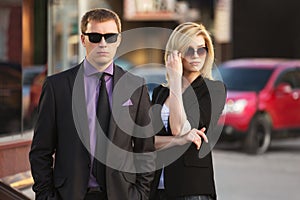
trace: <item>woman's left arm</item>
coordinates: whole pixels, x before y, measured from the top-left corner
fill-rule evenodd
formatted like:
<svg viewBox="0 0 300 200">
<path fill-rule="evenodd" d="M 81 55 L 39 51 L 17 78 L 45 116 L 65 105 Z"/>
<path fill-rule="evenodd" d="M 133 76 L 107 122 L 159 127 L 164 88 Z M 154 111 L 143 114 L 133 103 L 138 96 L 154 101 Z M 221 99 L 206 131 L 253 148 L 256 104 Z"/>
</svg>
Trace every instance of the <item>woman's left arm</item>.
<svg viewBox="0 0 300 200">
<path fill-rule="evenodd" d="M 182 62 L 181 55 L 182 54 L 177 51 L 173 51 L 168 57 L 167 64 L 166 62 L 169 78 L 169 82 L 170 92 L 168 102 L 168 104 L 170 112 L 169 118 L 172 135 L 176 136 L 180 136 L 192 129 L 191 128 L 187 120 L 187 118 L 183 103 L 182 94 L 182 81 L 183 67 Z"/>
</svg>

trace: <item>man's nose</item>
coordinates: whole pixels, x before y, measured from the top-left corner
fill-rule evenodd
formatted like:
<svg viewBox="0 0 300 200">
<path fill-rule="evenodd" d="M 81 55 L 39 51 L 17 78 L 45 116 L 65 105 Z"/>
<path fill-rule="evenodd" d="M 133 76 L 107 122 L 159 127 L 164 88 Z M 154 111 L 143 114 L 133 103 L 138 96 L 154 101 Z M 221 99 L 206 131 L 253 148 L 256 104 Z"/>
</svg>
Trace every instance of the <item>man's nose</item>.
<svg viewBox="0 0 300 200">
<path fill-rule="evenodd" d="M 99 41 L 99 46 L 106 46 L 107 44 L 107 42 L 106 42 L 104 37 L 102 35 L 100 42 Z"/>
</svg>

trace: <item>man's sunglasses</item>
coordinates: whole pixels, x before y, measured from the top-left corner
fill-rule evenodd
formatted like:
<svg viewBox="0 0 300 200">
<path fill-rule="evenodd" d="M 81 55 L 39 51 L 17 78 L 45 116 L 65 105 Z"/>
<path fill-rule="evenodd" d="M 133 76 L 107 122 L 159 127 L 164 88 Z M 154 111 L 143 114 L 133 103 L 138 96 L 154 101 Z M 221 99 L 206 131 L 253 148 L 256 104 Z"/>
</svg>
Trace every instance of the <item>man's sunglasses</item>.
<svg viewBox="0 0 300 200">
<path fill-rule="evenodd" d="M 93 43 L 99 43 L 102 39 L 103 36 L 105 40 L 108 43 L 115 43 L 117 40 L 119 33 L 109 33 L 105 34 L 95 33 L 82 33 L 83 35 L 87 35 L 89 39 L 90 42 Z"/>
<path fill-rule="evenodd" d="M 189 47 L 185 53 L 185 56 L 189 57 L 193 57 L 195 55 L 195 51 L 199 57 L 204 55 L 206 54 L 208 50 L 207 47 L 202 47 L 195 49 L 191 47 Z"/>
</svg>

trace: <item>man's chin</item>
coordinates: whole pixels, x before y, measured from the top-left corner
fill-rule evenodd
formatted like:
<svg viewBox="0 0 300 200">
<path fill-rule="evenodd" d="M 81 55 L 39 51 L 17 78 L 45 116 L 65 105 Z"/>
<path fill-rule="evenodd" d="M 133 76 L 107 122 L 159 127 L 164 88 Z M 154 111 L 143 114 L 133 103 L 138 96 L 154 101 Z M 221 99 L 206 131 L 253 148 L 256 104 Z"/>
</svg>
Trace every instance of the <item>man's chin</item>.
<svg viewBox="0 0 300 200">
<path fill-rule="evenodd" d="M 92 64 L 96 66 L 94 67 L 100 67 L 107 66 L 111 63 L 112 63 L 113 60 L 111 59 L 96 59 Z"/>
</svg>

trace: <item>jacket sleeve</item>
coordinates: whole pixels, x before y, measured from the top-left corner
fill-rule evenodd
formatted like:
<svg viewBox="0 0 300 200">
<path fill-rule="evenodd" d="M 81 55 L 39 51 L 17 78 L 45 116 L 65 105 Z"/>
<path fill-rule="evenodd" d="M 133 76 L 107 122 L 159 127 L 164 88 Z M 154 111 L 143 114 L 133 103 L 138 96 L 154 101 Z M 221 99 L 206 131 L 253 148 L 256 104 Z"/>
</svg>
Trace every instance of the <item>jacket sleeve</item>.
<svg viewBox="0 0 300 200">
<path fill-rule="evenodd" d="M 137 169 L 142 170 L 142 173 L 136 173 L 136 188 L 141 198 L 139 199 L 148 199 L 150 192 L 150 186 L 152 182 L 154 177 L 155 159 L 154 136 L 153 130 L 150 125 L 150 128 L 144 128 L 144 133 L 142 134 L 148 137 L 141 138 L 135 137 L 134 140 L 134 153 L 137 153 L 135 157 L 135 164 Z M 147 89 L 144 85 L 141 89 L 141 93 L 137 116 L 136 119 L 136 123 L 141 126 L 146 126 L 151 124 L 151 120 L 149 116 L 150 108 L 150 102 L 148 93 Z"/>
<path fill-rule="evenodd" d="M 207 81 L 208 93 L 204 96 L 207 96 L 204 101 L 205 102 L 201 104 L 200 113 L 201 117 L 199 125 L 199 128 L 203 127 L 203 124 L 207 129 L 206 134 L 208 138 L 209 142 L 208 144 L 204 143 L 202 143 L 199 154 L 200 159 L 201 158 L 205 157 L 208 153 L 210 153 L 213 148 L 217 142 L 221 134 L 221 130 L 219 126 L 218 127 L 218 122 L 223 110 L 226 100 L 226 88 L 224 84 L 222 82 L 218 81 Z"/>
<path fill-rule="evenodd" d="M 209 93 L 211 101 L 211 118 L 210 125 L 211 125 L 213 129 L 217 124 L 220 117 L 224 108 L 226 100 L 226 88 L 224 84 L 220 81 L 213 81 L 212 84 L 208 84 Z"/>
<path fill-rule="evenodd" d="M 34 181 L 33 189 L 36 194 L 36 199 L 46 199 L 53 195 L 53 157 L 55 150 L 56 139 L 55 122 L 55 107 L 54 94 L 53 89 L 51 83 L 48 78 L 44 83 L 40 100 L 38 110 L 38 118 L 35 127 L 29 158 L 31 166 L 31 170 Z"/>
</svg>

